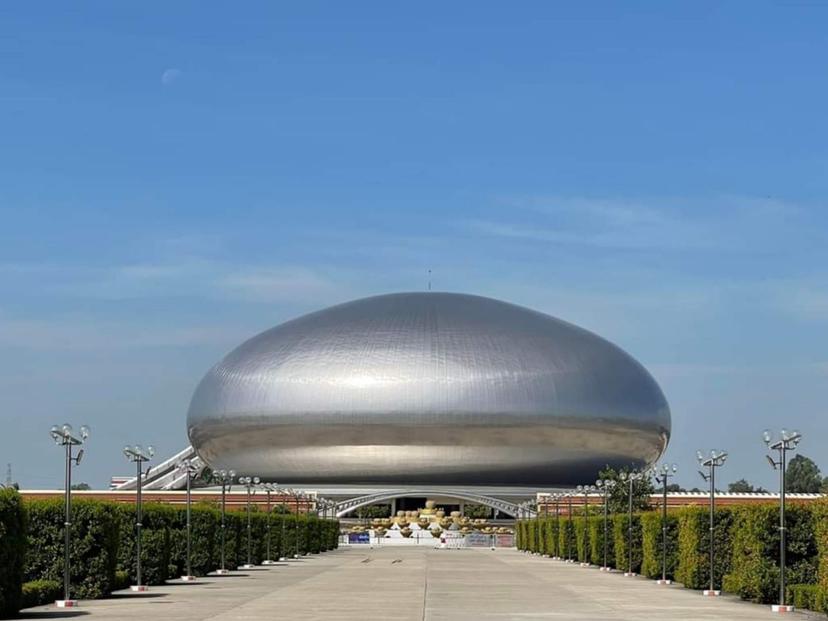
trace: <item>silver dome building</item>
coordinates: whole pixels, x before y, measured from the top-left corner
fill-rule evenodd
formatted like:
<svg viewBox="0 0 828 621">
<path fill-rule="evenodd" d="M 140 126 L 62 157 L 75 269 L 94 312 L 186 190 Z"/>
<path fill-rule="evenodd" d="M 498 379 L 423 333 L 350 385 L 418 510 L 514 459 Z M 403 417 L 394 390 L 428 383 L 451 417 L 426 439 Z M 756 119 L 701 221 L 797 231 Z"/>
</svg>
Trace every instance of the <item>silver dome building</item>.
<svg viewBox="0 0 828 621">
<path fill-rule="evenodd" d="M 638 467 L 656 461 L 668 445 L 671 423 L 669 407 L 660 388 L 643 366 L 615 345 L 581 328 L 541 313 L 493 299 L 469 295 L 430 292 L 381 295 L 338 305 L 294 319 L 256 336 L 239 346 L 207 373 L 195 391 L 188 414 L 188 435 L 197 453 L 208 465 L 289 483 L 390 485 L 533 486 L 565 485 L 593 480 L 601 467 Z"/>
</svg>

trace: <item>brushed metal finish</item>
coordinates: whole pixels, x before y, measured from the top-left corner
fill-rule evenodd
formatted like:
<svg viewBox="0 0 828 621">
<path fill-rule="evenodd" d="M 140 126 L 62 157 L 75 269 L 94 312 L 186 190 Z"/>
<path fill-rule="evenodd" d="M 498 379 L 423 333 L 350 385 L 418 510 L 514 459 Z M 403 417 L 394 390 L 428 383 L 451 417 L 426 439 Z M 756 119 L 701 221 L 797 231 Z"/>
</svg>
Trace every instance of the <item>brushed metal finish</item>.
<svg viewBox="0 0 828 621">
<path fill-rule="evenodd" d="M 395 485 L 491 485 L 524 486 L 568 484 L 594 480 L 601 466 L 639 466 L 656 461 L 666 448 L 671 427 L 669 406 L 657 383 L 639 363 L 615 345 L 581 328 L 541 313 L 490 298 L 460 294 L 428 292 L 392 294 L 361 299 L 302 316 L 264 332 L 243 343 L 208 372 L 195 391 L 188 414 L 188 435 L 199 456 L 213 468 L 226 468 L 287 483 L 335 483 Z"/>
</svg>

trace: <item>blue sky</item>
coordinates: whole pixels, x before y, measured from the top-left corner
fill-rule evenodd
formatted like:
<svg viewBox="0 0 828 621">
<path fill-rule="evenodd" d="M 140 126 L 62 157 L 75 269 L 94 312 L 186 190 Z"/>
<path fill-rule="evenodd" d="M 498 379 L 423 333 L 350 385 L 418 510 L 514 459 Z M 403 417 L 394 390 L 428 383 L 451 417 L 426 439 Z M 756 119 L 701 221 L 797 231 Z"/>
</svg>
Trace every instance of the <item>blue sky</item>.
<svg viewBox="0 0 828 621">
<path fill-rule="evenodd" d="M 674 437 L 666 459 L 680 463 L 682 484 L 698 485 L 693 457 L 696 448 L 729 448 L 732 457 L 721 476 L 774 485 L 759 439 L 763 427 L 798 427 L 806 434 L 800 450 L 828 468 L 828 214 L 824 201 L 828 188 L 828 5 L 799 3 L 727 2 L 641 3 L 254 3 L 221 6 L 202 3 L 20 3 L 0 5 L 0 421 L 0 467 L 9 461 L 23 486 L 59 485 L 62 459 L 47 437 L 51 423 L 90 423 L 94 430 L 79 478 L 98 485 L 130 469 L 119 453 L 123 443 L 154 443 L 164 455 L 185 445 L 185 412 L 197 380 L 225 353 L 248 336 L 304 312 L 363 295 L 425 288 L 430 268 L 435 289 L 488 294 L 559 316 L 608 337 L 641 360 L 659 380 L 673 409 Z"/>
</svg>

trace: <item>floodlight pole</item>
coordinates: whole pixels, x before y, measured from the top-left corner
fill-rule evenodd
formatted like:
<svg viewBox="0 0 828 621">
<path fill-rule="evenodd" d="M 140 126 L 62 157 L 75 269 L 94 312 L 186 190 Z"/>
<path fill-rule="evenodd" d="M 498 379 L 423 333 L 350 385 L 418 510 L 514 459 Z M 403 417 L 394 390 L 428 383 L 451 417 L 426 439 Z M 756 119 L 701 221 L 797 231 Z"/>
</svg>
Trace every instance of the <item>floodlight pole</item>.
<svg viewBox="0 0 828 621">
<path fill-rule="evenodd" d="M 672 583 L 667 578 L 667 534 L 668 530 L 667 521 L 667 488 L 669 478 L 676 475 L 677 467 L 675 463 L 670 466 L 663 464 L 655 478 L 656 482 L 661 483 L 663 492 L 662 505 L 662 577 L 657 584 L 668 585 Z"/>
<path fill-rule="evenodd" d="M 707 473 L 700 471 L 699 472 L 703 479 L 709 482 L 710 489 L 709 490 L 709 554 L 710 588 L 702 592 L 706 596 L 719 596 L 721 592 L 715 589 L 715 575 L 714 570 L 715 550 L 714 546 L 715 542 L 714 532 L 715 522 L 715 474 L 716 468 L 721 467 L 725 462 L 728 456 L 726 452 L 721 451 L 711 450 L 709 459 L 700 451 L 697 452 L 697 458 L 701 467 L 709 469 Z"/>
<path fill-rule="evenodd" d="M 226 498 L 227 486 L 232 483 L 236 475 L 235 470 L 220 470 L 213 472 L 213 478 L 214 482 L 221 483 L 221 519 L 220 530 L 221 552 L 220 557 L 221 567 L 215 572 L 220 575 L 224 575 L 229 573 L 226 567 Z"/>
<path fill-rule="evenodd" d="M 189 580 L 192 576 L 191 555 L 191 482 L 192 474 L 190 469 L 191 465 L 188 459 L 187 463 L 186 482 L 186 533 L 187 537 L 186 546 L 186 552 L 187 556 L 186 561 L 186 575 Z"/>
<path fill-rule="evenodd" d="M 610 571 L 608 564 L 608 503 L 610 490 L 615 486 L 615 481 L 609 479 L 601 480 L 596 480 L 596 487 L 603 492 L 603 565 L 600 571 Z"/>
<path fill-rule="evenodd" d="M 252 560 L 252 529 L 251 506 L 252 487 L 259 485 L 260 481 L 261 481 L 259 477 L 254 477 L 246 476 L 240 478 L 239 482 L 246 487 L 247 494 L 246 497 L 247 523 L 247 563 L 242 567 L 246 569 L 250 569 L 254 567 Z"/>
<path fill-rule="evenodd" d="M 778 452 L 778 460 L 768 457 L 769 462 L 773 468 L 779 471 L 780 507 L 780 519 L 779 523 L 780 541 L 780 579 L 779 604 L 772 606 L 772 612 L 790 612 L 794 610 L 793 606 L 786 605 L 786 560 L 787 532 L 785 512 L 786 506 L 786 481 L 787 455 L 788 451 L 795 450 L 802 438 L 801 434 L 797 431 L 789 432 L 783 429 L 777 441 L 773 441 L 771 434 L 767 429 L 763 433 L 763 438 L 768 448 Z"/>
<path fill-rule="evenodd" d="M 273 564 L 271 556 L 271 527 L 272 518 L 271 495 L 273 489 L 271 484 L 267 484 L 264 486 L 266 494 L 266 513 L 267 517 L 266 522 L 266 559 L 262 563 L 268 565 Z"/>
<path fill-rule="evenodd" d="M 628 512 L 628 574 L 632 575 L 632 534 L 633 504 L 633 494 L 634 478 L 630 477 Z"/>
<path fill-rule="evenodd" d="M 294 495 L 296 504 L 295 523 L 295 551 L 294 558 L 297 559 L 300 557 L 299 550 L 300 552 L 299 538 L 299 534 L 300 530 L 299 525 L 299 492 L 295 490 Z"/>
<path fill-rule="evenodd" d="M 142 494 L 143 472 L 143 464 L 149 461 L 154 455 L 154 450 L 152 446 L 148 446 L 146 450 L 138 445 L 132 447 L 128 446 L 123 449 L 125 457 L 136 464 L 136 520 L 135 524 L 136 532 L 136 584 L 131 586 L 131 591 L 143 592 L 148 590 L 147 586 L 142 584 L 142 567 L 141 563 L 142 541 Z"/>
<path fill-rule="evenodd" d="M 628 570 L 624 576 L 631 577 L 635 576 L 632 569 L 633 565 L 633 492 L 635 482 L 651 475 L 652 471 L 648 469 L 644 471 L 621 472 L 620 477 L 622 481 L 629 483 L 628 494 Z"/>
<path fill-rule="evenodd" d="M 286 527 L 286 517 L 289 510 L 284 500 L 284 491 L 281 492 L 282 500 L 281 507 L 282 505 L 281 519 L 281 535 L 279 545 L 279 560 L 282 561 L 286 560 L 285 549 Z"/>
<path fill-rule="evenodd" d="M 561 556 L 561 550 L 558 549 L 560 544 L 560 494 L 555 494 L 555 507 L 556 529 L 556 535 L 555 546 L 556 554 L 555 558 L 560 560 Z"/>
<path fill-rule="evenodd" d="M 63 580 L 64 600 L 56 600 L 57 607 L 77 607 L 77 600 L 70 600 L 70 585 L 71 579 L 70 554 L 71 522 L 72 515 L 71 496 L 72 464 L 79 465 L 83 455 L 82 448 L 77 456 L 73 456 L 73 446 L 83 444 L 90 432 L 89 426 L 84 425 L 79 428 L 79 435 L 74 434 L 71 425 L 65 424 L 61 427 L 56 425 L 51 428 L 50 434 L 57 445 L 65 447 L 65 482 L 64 505 L 64 573 Z"/>
<path fill-rule="evenodd" d="M 574 534 L 574 526 L 572 522 L 573 507 L 572 504 L 572 494 L 571 492 L 567 494 L 568 500 L 568 520 L 567 531 L 568 529 L 567 538 L 567 562 L 574 562 L 572 555 L 572 537 Z"/>
<path fill-rule="evenodd" d="M 191 504 L 192 479 L 194 475 L 198 470 L 192 463 L 191 459 L 185 459 L 178 467 L 184 471 L 186 478 L 186 574 L 181 576 L 181 580 L 187 582 L 195 581 L 196 579 L 192 572 L 192 547 L 191 543 L 192 527 Z"/>
</svg>

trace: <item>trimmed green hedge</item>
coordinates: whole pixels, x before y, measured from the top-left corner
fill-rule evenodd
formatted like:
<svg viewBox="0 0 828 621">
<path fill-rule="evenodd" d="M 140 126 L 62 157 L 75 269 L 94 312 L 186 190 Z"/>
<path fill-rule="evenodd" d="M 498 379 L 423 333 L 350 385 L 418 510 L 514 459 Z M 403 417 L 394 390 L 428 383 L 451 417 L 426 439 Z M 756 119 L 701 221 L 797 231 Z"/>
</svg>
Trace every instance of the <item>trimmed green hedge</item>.
<svg viewBox="0 0 828 621">
<path fill-rule="evenodd" d="M 96 598 L 111 592 L 115 578 L 121 523 L 119 508 L 116 504 L 91 500 L 77 499 L 73 501 L 70 551 L 71 561 L 71 597 L 81 599 Z M 55 498 L 46 500 L 29 500 L 24 503 L 29 522 L 29 545 L 25 563 L 25 581 L 48 580 L 62 583 L 64 562 L 64 505 L 62 499 Z"/>
<path fill-rule="evenodd" d="M 741 506 L 733 509 L 733 523 L 730 529 L 733 549 L 731 571 L 724 578 L 724 589 L 739 594 L 744 599 L 760 603 L 770 603 L 778 600 L 779 582 L 779 554 L 780 536 L 778 528 L 779 506 L 770 504 L 757 506 Z M 787 538 L 786 567 L 786 581 L 792 584 L 812 584 L 817 582 L 817 552 L 814 534 L 814 513 L 805 505 L 791 505 L 786 510 Z"/>
<path fill-rule="evenodd" d="M 628 514 L 616 514 L 613 519 L 613 529 L 615 560 L 615 567 L 626 572 L 630 567 L 629 527 L 630 521 Z M 640 574 L 643 557 L 641 541 L 642 535 L 640 514 L 632 514 L 632 559 L 631 572 Z"/>
<path fill-rule="evenodd" d="M 737 594 L 744 599 L 760 603 L 776 602 L 779 596 L 779 506 L 772 501 L 767 504 L 717 508 L 714 515 L 714 582 L 716 587 Z M 786 575 L 788 602 L 798 607 L 824 612 L 828 606 L 828 496 L 808 504 L 789 504 L 786 513 L 787 536 Z M 686 588 L 705 589 L 710 585 L 709 534 L 709 509 L 704 506 L 692 506 L 667 512 L 667 577 L 683 584 Z M 603 565 L 603 516 L 560 518 L 560 528 L 555 518 L 519 521 L 516 529 L 519 549 L 537 551 L 562 558 L 572 557 L 598 565 Z M 660 578 L 662 569 L 662 517 L 658 510 L 633 515 L 632 571 L 651 578 Z M 628 570 L 628 514 L 610 515 L 609 565 L 623 571 Z M 588 547 L 583 546 L 584 528 L 588 533 Z"/>
<path fill-rule="evenodd" d="M 817 570 L 819 583 L 822 587 L 824 591 L 828 592 L 828 497 L 824 497 L 810 505 L 814 520 L 814 536 L 818 557 Z"/>
<path fill-rule="evenodd" d="M 664 564 L 663 553 L 663 530 L 662 515 L 660 511 L 650 511 L 640 515 L 642 531 L 642 557 L 641 574 L 649 578 L 661 578 Z M 675 513 L 668 511 L 666 519 L 667 534 L 666 557 L 666 577 L 671 580 L 675 579 L 675 574 L 678 558 L 677 550 L 678 524 L 678 518 Z"/>
<path fill-rule="evenodd" d="M 568 560 L 576 558 L 575 531 L 574 521 L 568 518 L 561 517 L 560 526 L 558 533 L 558 548 L 560 557 Z"/>
<path fill-rule="evenodd" d="M 24 563 L 27 543 L 26 534 L 26 518 L 19 494 L 14 489 L 4 488 L 0 490 L 0 618 L 15 615 L 21 606 L 21 590 L 23 581 Z"/>
<path fill-rule="evenodd" d="M 19 605 L 23 580 L 30 583 L 26 603 L 43 599 L 53 584 L 63 585 L 64 508 L 62 498 L 21 502 L 16 493 L 3 490 L 0 494 L 0 590 L 0 603 L 14 615 Z M 73 505 L 71 549 L 71 596 L 80 599 L 97 598 L 136 582 L 135 539 L 135 506 L 75 498 Z M 142 509 L 142 582 L 151 586 L 182 575 L 186 572 L 186 508 L 148 502 Z M 321 520 L 314 516 L 269 514 L 253 511 L 251 515 L 251 560 L 256 565 L 265 559 L 268 527 L 270 523 L 271 553 L 275 560 L 279 554 L 292 556 L 298 540 L 300 554 L 315 553 L 334 549 L 338 546 L 339 524 L 338 520 Z M 221 514 L 214 506 L 203 504 L 192 507 L 192 570 L 194 575 L 204 575 L 220 567 Z M 226 515 L 226 566 L 231 569 L 247 562 L 247 516 L 245 511 L 228 511 Z M 282 523 L 286 535 L 282 541 Z"/>
<path fill-rule="evenodd" d="M 37 580 L 22 584 L 22 599 L 21 608 L 27 608 L 54 603 L 57 600 L 62 599 L 63 593 L 63 584 L 59 582 L 50 580 Z"/>
<path fill-rule="evenodd" d="M 828 591 L 821 584 L 796 584 L 786 587 L 786 599 L 788 603 L 793 605 L 796 609 L 806 609 L 817 612 L 828 613 Z"/>
<path fill-rule="evenodd" d="M 605 533 L 603 516 L 592 516 L 589 522 L 589 537 L 591 552 L 591 563 L 597 565 L 604 566 L 604 535 Z M 609 567 L 615 567 L 615 562 L 614 542 L 612 521 L 614 516 L 608 516 L 607 531 L 607 563 Z"/>
</svg>

